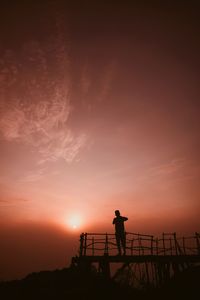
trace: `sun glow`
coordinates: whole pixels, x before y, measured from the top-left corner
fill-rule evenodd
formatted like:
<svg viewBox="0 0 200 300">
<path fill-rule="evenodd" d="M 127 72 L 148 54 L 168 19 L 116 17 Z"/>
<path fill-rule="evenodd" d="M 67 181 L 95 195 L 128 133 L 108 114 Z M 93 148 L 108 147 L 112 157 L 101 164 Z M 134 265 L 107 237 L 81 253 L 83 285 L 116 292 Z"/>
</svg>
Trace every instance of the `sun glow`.
<svg viewBox="0 0 200 300">
<path fill-rule="evenodd" d="M 76 214 L 73 215 L 68 218 L 68 226 L 73 229 L 75 230 L 76 229 L 80 228 L 82 224 L 82 219 L 80 215 Z"/>
</svg>

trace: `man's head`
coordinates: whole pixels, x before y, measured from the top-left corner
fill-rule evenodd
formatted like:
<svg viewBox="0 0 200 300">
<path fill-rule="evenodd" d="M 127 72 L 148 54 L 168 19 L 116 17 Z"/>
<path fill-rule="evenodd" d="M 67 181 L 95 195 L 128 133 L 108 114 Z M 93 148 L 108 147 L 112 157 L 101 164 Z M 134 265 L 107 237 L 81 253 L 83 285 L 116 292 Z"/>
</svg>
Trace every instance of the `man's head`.
<svg viewBox="0 0 200 300">
<path fill-rule="evenodd" d="M 115 214 L 117 217 L 120 216 L 120 211 L 119 210 L 115 210 Z"/>
</svg>

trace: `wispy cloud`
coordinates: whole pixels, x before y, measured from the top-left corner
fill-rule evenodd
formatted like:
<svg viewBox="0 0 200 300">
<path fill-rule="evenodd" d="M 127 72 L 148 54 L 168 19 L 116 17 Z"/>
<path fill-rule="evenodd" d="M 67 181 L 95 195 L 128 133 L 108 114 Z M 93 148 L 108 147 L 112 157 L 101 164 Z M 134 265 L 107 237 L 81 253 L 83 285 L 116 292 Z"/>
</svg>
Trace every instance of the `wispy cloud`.
<svg viewBox="0 0 200 300">
<path fill-rule="evenodd" d="M 29 202 L 29 200 L 24 198 L 17 198 L 16 196 L 16 198 L 9 196 L 3 196 L 5 197 L 1 197 L 0 200 L 0 207 L 9 207 L 17 204 Z"/>
<path fill-rule="evenodd" d="M 150 176 L 154 177 L 157 176 L 165 176 L 174 174 L 180 171 L 184 168 L 186 163 L 185 159 L 179 158 L 181 159 L 175 159 L 168 162 L 167 163 L 156 166 L 150 169 L 149 172 Z"/>
<path fill-rule="evenodd" d="M 27 182 L 27 183 L 39 181 L 41 179 L 45 176 L 45 172 L 46 170 L 47 169 L 43 168 L 35 171 L 30 172 L 24 176 L 22 180 L 20 181 L 24 182 L 22 183 Z"/>
<path fill-rule="evenodd" d="M 198 177 L 197 174 L 197 169 L 196 171 L 193 165 L 193 161 L 188 158 L 175 158 L 165 163 L 158 164 L 153 167 L 147 168 L 143 173 L 138 179 L 142 184 L 151 185 L 156 186 L 156 188 L 172 188 L 172 186 L 177 186 L 177 184 L 182 184 L 182 183 L 190 181 Z"/>
<path fill-rule="evenodd" d="M 38 163 L 42 164 L 48 161 L 55 161 L 61 158 L 70 163 L 75 159 L 86 142 L 86 135 L 82 133 L 74 134 L 69 125 L 69 117 L 71 113 L 70 94 L 70 77 L 68 73 L 69 64 L 68 50 L 63 45 L 60 39 L 49 45 L 48 50 L 50 50 L 55 54 L 53 64 L 50 60 L 47 50 L 47 44 L 41 45 L 36 42 L 32 42 L 24 46 L 22 53 L 25 55 L 25 61 L 20 65 L 17 58 L 12 52 L 7 52 L 2 60 L 2 69 L 0 73 L 0 131 L 2 138 L 8 141 L 14 141 L 31 146 L 33 151 L 37 151 L 40 156 Z"/>
</svg>

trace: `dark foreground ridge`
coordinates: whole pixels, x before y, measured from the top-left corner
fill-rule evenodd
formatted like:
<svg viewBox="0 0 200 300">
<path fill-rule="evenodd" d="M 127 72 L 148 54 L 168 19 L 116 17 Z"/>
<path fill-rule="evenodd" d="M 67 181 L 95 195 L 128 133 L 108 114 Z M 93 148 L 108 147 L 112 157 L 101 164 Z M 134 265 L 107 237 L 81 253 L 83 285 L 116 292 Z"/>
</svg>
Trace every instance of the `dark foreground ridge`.
<svg viewBox="0 0 200 300">
<path fill-rule="evenodd" d="M 73 267 L 52 271 L 42 271 L 38 273 L 33 273 L 21 280 L 0 283 L 0 299 L 25 299 L 29 300 L 36 299 L 86 299 L 134 299 L 181 299 L 181 297 L 191 299 L 194 297 L 197 299 L 199 295 L 200 275 L 200 266 L 192 267 L 174 277 L 167 282 L 160 288 L 149 288 L 145 290 L 138 290 L 127 285 L 118 283 L 111 279 L 104 278 L 94 269 L 87 273 L 84 273 L 78 269 Z"/>
</svg>

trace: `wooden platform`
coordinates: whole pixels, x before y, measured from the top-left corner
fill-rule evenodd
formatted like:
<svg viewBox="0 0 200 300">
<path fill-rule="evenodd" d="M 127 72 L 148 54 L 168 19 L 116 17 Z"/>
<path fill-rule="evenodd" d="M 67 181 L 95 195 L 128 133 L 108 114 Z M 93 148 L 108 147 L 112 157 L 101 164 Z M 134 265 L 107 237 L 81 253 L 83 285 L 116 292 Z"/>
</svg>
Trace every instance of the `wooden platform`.
<svg viewBox="0 0 200 300">
<path fill-rule="evenodd" d="M 200 263 L 200 234 L 198 233 L 188 237 L 177 237 L 176 233 L 164 233 L 159 237 L 155 237 L 151 235 L 135 233 L 126 233 L 126 255 L 116 255 L 119 251 L 118 247 L 117 247 L 115 234 L 101 233 L 82 233 L 80 236 L 80 243 L 79 254 L 72 258 L 72 265 L 77 267 L 84 272 L 91 272 L 93 264 L 97 265 L 97 271 L 107 278 L 111 277 L 112 264 L 118 264 L 119 266 L 113 278 L 133 283 L 137 285 L 141 282 L 142 286 L 145 283 L 160 286 L 167 280 L 176 273 L 184 270 L 192 266 L 199 265 Z"/>
<path fill-rule="evenodd" d="M 166 263 L 200 263 L 200 255 L 131 255 L 123 255 L 119 256 L 119 255 L 112 256 L 106 255 L 102 255 L 100 256 L 81 256 L 73 257 L 74 262 L 78 263 L 82 262 L 89 263 L 98 263 L 106 261 L 106 262 L 113 263 L 127 263 L 125 264 L 134 263 L 143 263 L 147 262 Z"/>
</svg>

